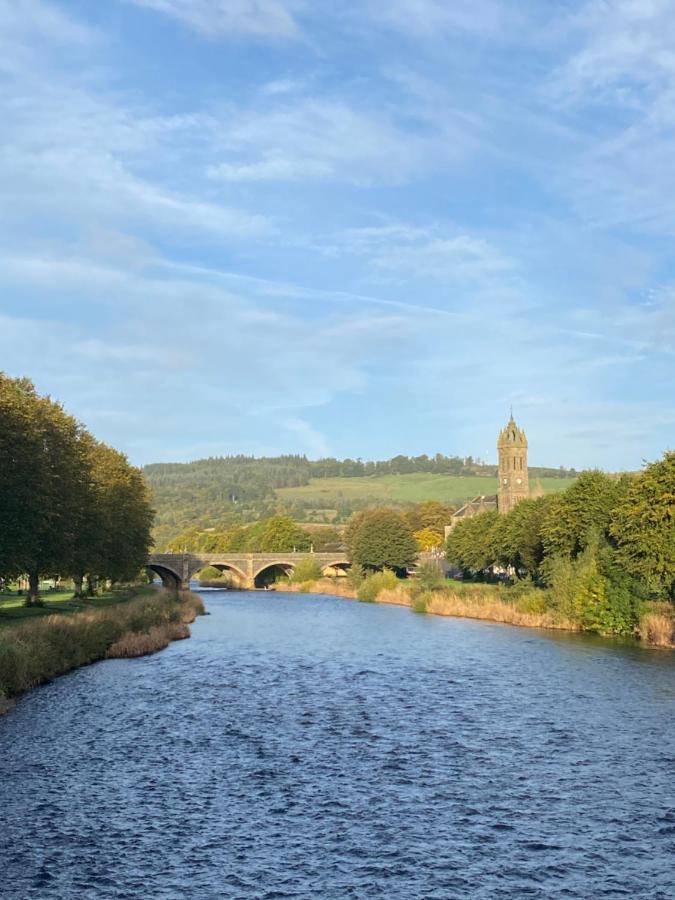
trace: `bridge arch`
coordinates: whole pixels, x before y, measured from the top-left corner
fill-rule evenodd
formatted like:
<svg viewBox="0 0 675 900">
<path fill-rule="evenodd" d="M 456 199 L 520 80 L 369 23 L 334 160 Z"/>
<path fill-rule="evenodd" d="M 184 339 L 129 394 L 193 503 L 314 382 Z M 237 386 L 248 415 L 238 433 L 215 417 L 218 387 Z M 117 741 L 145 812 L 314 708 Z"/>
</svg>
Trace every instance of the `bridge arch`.
<svg viewBox="0 0 675 900">
<path fill-rule="evenodd" d="M 255 588 L 262 588 L 271 584 L 278 578 L 284 575 L 288 576 L 295 568 L 296 562 L 288 560 L 276 560 L 264 563 L 253 575 L 253 583 Z"/>
<path fill-rule="evenodd" d="M 349 561 L 341 560 L 322 565 L 322 575 L 329 577 L 343 577 L 347 575 L 347 573 L 351 567 L 351 563 Z"/>
<path fill-rule="evenodd" d="M 145 568 L 154 575 L 158 575 L 162 581 L 162 585 L 169 590 L 174 591 L 178 591 L 182 586 L 182 579 L 181 575 L 171 568 L 165 565 L 161 565 L 156 563 L 149 563 Z"/>
<path fill-rule="evenodd" d="M 247 576 L 241 568 L 229 562 L 211 562 L 201 564 L 194 572 L 194 577 L 196 577 L 206 568 L 214 568 L 218 570 L 223 574 L 227 574 L 232 576 L 237 588 L 243 589 L 247 586 L 248 582 Z"/>
</svg>

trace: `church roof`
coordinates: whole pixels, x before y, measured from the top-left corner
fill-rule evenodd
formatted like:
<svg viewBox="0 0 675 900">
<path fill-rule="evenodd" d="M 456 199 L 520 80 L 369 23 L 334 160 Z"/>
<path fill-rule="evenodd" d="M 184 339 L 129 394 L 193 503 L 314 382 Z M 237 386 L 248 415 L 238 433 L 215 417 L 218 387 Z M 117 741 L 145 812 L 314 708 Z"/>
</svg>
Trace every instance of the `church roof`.
<svg viewBox="0 0 675 900">
<path fill-rule="evenodd" d="M 483 496 L 485 495 L 479 495 L 458 509 L 452 516 L 453 520 L 469 518 L 481 512 L 493 511 L 497 510 L 497 495 Z"/>
</svg>

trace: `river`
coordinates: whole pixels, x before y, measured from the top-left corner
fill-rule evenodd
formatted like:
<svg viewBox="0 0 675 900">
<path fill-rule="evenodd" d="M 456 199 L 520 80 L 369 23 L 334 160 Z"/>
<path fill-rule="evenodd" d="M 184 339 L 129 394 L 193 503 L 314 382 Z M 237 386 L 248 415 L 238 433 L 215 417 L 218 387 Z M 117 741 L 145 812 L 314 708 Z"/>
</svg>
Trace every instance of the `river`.
<svg viewBox="0 0 675 900">
<path fill-rule="evenodd" d="M 594 639 L 456 619 L 414 615 L 407 609 L 295 594 L 205 592 L 210 615 L 194 623 L 192 637 L 155 656 L 133 661 L 108 661 L 77 671 L 28 695 L 0 723 L 0 894 L 4 900 L 163 898 L 388 898 L 665 898 L 675 897 L 675 655 Z"/>
</svg>

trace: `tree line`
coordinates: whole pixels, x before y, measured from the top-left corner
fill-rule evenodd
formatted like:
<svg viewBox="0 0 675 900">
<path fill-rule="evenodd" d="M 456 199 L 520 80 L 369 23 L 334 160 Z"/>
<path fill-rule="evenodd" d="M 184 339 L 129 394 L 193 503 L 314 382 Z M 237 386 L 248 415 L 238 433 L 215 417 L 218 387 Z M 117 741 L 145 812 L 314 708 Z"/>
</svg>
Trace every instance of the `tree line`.
<svg viewBox="0 0 675 900">
<path fill-rule="evenodd" d="M 322 494 L 285 499 L 282 504 L 275 493 L 278 489 L 308 486 L 312 479 L 335 478 L 364 478 L 421 473 L 435 475 L 496 477 L 496 467 L 485 465 L 471 456 L 463 458 L 438 453 L 434 455 L 405 456 L 399 455 L 387 460 L 374 461 L 328 458 L 309 460 L 300 454 L 257 458 L 240 455 L 209 458 L 186 463 L 167 463 L 146 465 L 143 471 L 150 486 L 157 511 L 155 533 L 158 546 L 163 547 L 180 531 L 195 524 L 222 530 L 283 512 L 292 514 L 296 519 L 308 519 L 328 502 L 335 507 L 337 520 L 344 522 L 354 513 L 373 502 L 350 495 L 343 497 L 332 495 L 328 501 Z M 543 468 L 530 470 L 532 477 L 574 477 L 574 470 Z"/>
<path fill-rule="evenodd" d="M 377 557 L 372 566 L 387 565 L 402 569 L 413 563 L 418 552 L 439 549 L 443 542 L 444 528 L 450 521 L 454 508 L 439 501 L 426 501 L 410 506 L 405 512 L 385 507 L 372 508 L 354 514 L 345 529 L 332 527 L 304 528 L 288 515 L 275 515 L 245 526 L 235 526 L 225 529 L 191 527 L 180 532 L 166 545 L 169 552 L 198 552 L 209 553 L 235 551 L 244 552 L 276 552 L 307 551 L 313 548 L 316 552 L 329 551 L 341 551 L 350 546 L 350 538 L 357 524 L 367 521 L 371 532 L 376 533 L 386 521 L 393 522 L 396 531 L 402 530 L 410 552 L 402 561 L 392 539 L 384 558 Z M 383 534 L 381 540 L 387 545 L 388 538 Z M 373 515 L 380 525 L 372 525 Z"/>
<path fill-rule="evenodd" d="M 585 471 L 565 492 L 522 502 L 506 515 L 488 512 L 459 523 L 447 537 L 446 560 L 460 568 L 466 578 L 483 579 L 508 571 L 519 589 L 528 584 L 543 590 L 542 601 L 584 629 L 606 633 L 631 634 L 638 617 L 641 602 L 648 598 L 675 602 L 675 452 L 667 452 L 661 460 L 646 466 L 640 474 L 614 477 L 598 471 Z"/>
<path fill-rule="evenodd" d="M 27 574 L 29 581 L 28 603 L 38 602 L 40 577 L 71 577 L 74 581 L 77 594 L 82 594 L 86 577 L 89 588 L 98 578 L 116 582 L 134 579 L 145 564 L 151 541 L 150 532 L 153 516 L 142 471 L 130 465 L 124 454 L 99 441 L 51 398 L 38 395 L 32 383 L 26 378 L 12 378 L 0 373 L 0 581 L 5 582 Z"/>
</svg>

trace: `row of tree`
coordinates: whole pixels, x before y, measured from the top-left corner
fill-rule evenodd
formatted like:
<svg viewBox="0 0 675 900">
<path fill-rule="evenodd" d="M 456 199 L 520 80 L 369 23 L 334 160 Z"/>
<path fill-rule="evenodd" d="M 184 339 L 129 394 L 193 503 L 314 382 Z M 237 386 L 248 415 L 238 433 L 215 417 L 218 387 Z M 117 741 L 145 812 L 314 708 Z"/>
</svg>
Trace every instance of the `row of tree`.
<svg viewBox="0 0 675 900">
<path fill-rule="evenodd" d="M 48 397 L 39 396 L 29 379 L 11 379 L 0 372 L 0 580 L 5 581 L 29 574 L 29 602 L 37 601 L 40 576 L 73 577 L 78 594 L 82 592 L 85 576 L 119 581 L 133 579 L 145 564 L 151 541 L 150 532 L 153 516 L 144 479 L 140 470 L 130 465 L 122 453 L 98 441 L 58 404 Z"/>
<path fill-rule="evenodd" d="M 446 558 L 470 577 L 482 578 L 498 569 L 510 571 L 516 578 L 546 588 L 550 601 L 566 616 L 593 630 L 628 634 L 633 627 L 641 599 L 649 595 L 675 601 L 675 453 L 669 452 L 659 461 L 649 465 L 638 475 L 615 477 L 596 471 L 585 472 L 564 492 L 520 503 L 509 514 L 485 513 L 457 524 L 446 542 Z"/>
<path fill-rule="evenodd" d="M 194 526 L 184 530 L 169 542 L 166 549 L 170 552 L 225 552 L 232 551 L 255 552 L 271 552 L 306 551 L 312 548 L 317 552 L 342 549 L 356 522 L 360 522 L 371 517 L 373 513 L 386 513 L 385 519 L 401 527 L 412 547 L 413 559 L 419 550 L 427 551 L 440 548 L 443 542 L 444 528 L 450 521 L 454 508 L 437 501 L 427 501 L 411 506 L 404 511 L 385 508 L 371 509 L 355 514 L 346 530 L 342 530 L 332 527 L 302 527 L 288 515 L 276 515 L 246 526 L 238 526 L 222 529 L 212 528 L 204 529 Z M 376 566 L 385 563 L 375 562 L 367 565 Z M 409 563 L 403 562 L 400 567 L 404 567 Z"/>
</svg>

